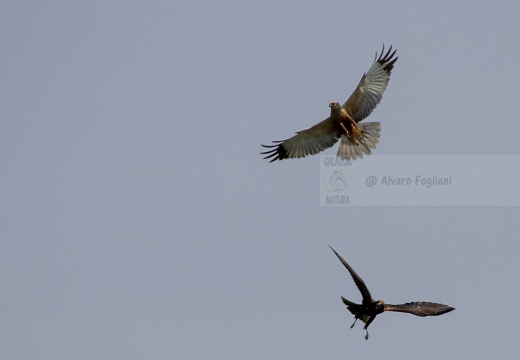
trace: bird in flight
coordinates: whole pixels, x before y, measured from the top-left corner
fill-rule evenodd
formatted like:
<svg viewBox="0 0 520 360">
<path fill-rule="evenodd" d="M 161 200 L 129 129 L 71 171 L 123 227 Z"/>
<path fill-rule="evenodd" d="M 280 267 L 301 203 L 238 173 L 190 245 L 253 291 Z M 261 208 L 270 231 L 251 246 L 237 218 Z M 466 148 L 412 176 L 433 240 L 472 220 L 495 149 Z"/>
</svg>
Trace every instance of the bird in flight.
<svg viewBox="0 0 520 360">
<path fill-rule="evenodd" d="M 376 51 L 374 63 L 367 73 L 363 75 L 356 89 L 342 106 L 337 102 L 330 102 L 331 113 L 328 118 L 309 128 L 298 132 L 291 138 L 281 141 L 273 141 L 273 145 L 261 145 L 271 150 L 260 153 L 266 155 L 264 159 L 272 158 L 269 162 L 291 158 L 300 158 L 318 153 L 332 146 L 341 138 L 337 154 L 341 158 L 347 160 L 362 158 L 364 154 L 371 155 L 371 149 L 375 149 L 380 137 L 381 124 L 377 122 L 358 124 L 372 112 L 380 101 L 389 81 L 391 72 L 398 58 L 394 57 L 396 50 L 391 53 L 392 47 L 384 55 L 384 46 L 378 59 Z"/>
<path fill-rule="evenodd" d="M 353 328 L 358 318 L 365 323 L 364 329 L 366 333 L 365 339 L 368 340 L 369 335 L 367 329 L 377 315 L 385 311 L 392 311 L 409 313 L 414 315 L 423 317 L 428 316 L 437 316 L 454 310 L 454 308 L 446 305 L 429 302 L 413 302 L 397 305 L 386 304 L 381 300 L 374 301 L 367 287 L 364 282 L 348 263 L 331 247 L 329 246 L 349 272 L 362 295 L 362 304 L 356 304 L 342 297 L 341 298 L 343 302 L 354 316 L 355 320 L 351 327 Z"/>
</svg>

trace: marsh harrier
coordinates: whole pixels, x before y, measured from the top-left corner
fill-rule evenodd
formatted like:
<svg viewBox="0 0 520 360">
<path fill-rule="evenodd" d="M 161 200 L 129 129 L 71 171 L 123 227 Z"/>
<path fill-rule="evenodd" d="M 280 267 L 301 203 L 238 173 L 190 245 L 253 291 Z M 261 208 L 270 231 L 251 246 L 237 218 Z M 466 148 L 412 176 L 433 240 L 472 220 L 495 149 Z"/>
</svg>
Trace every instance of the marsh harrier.
<svg viewBox="0 0 520 360">
<path fill-rule="evenodd" d="M 300 158 L 318 153 L 332 146 L 340 139 L 341 140 L 337 154 L 340 158 L 347 160 L 362 158 L 364 154 L 371 155 L 371 149 L 375 149 L 380 137 L 381 124 L 377 122 L 358 124 L 372 112 L 380 101 L 389 81 L 390 75 L 395 63 L 398 58 L 394 56 L 396 51 L 391 52 L 392 46 L 385 55 L 383 46 L 380 56 L 376 56 L 373 64 L 367 73 L 363 75 L 356 89 L 342 106 L 337 102 L 330 102 L 331 113 L 329 117 L 321 122 L 305 130 L 297 132 L 295 136 L 283 141 L 273 141 L 274 145 L 261 145 L 271 150 L 260 153 L 266 155 L 264 159 L 272 158 L 269 162 L 291 158 Z"/>
<path fill-rule="evenodd" d="M 348 263 L 331 247 L 332 250 L 347 269 L 352 277 L 362 296 L 362 304 L 356 304 L 342 297 L 341 298 L 343 302 L 354 316 L 355 320 L 351 327 L 353 328 L 358 318 L 365 323 L 364 329 L 366 330 L 366 334 L 365 338 L 367 341 L 369 336 L 367 328 L 379 313 L 386 311 L 404 312 L 423 317 L 428 316 L 437 316 L 454 310 L 454 308 L 446 305 L 429 302 L 413 302 L 397 305 L 386 304 L 381 300 L 375 301 L 372 297 L 367 287 L 364 282 Z"/>
</svg>

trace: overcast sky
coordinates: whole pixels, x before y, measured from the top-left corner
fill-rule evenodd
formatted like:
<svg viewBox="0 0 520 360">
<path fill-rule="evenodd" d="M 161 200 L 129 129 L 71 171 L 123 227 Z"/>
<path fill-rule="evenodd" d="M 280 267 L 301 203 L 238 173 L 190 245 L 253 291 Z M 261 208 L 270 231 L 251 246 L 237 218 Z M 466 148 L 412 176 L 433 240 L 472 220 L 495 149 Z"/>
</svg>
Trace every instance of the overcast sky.
<svg viewBox="0 0 520 360">
<path fill-rule="evenodd" d="M 519 207 L 320 207 L 319 156 L 273 163 L 262 160 L 260 144 L 282 139 L 329 116 L 329 101 L 345 101 L 383 44 L 395 46 L 399 57 L 383 100 L 369 119 L 383 123 L 377 155 L 519 155 L 520 33 L 520 2 L 439 1 L 428 4 L 410 1 L 322 1 L 315 5 L 296 1 L 175 1 L 148 2 L 92 1 L 3 1 L 0 7 L 0 162 L 2 173 L 0 192 L 0 359 L 373 359 L 518 358 L 520 326 Z M 361 322 L 349 330 L 353 318 L 339 299 L 362 300 L 353 282 L 327 245 L 333 246 L 364 279 L 375 298 L 391 303 L 424 300 L 452 305 L 457 310 L 439 317 L 422 318 L 400 313 L 381 314 L 370 326 L 370 339 L 365 341 Z M 337 146 L 323 153 L 334 156 Z"/>
</svg>

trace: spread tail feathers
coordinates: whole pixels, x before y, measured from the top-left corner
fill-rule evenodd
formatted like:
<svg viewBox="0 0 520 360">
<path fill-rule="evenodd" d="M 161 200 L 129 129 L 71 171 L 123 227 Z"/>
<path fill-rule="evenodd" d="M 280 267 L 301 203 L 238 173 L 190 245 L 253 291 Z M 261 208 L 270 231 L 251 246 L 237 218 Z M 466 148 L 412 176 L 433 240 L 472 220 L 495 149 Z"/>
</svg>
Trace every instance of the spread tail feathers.
<svg viewBox="0 0 520 360">
<path fill-rule="evenodd" d="M 371 149 L 375 149 L 380 137 L 381 126 L 380 122 L 359 123 L 358 125 L 363 135 L 363 137 L 357 140 L 358 144 L 351 142 L 347 135 L 343 134 L 341 140 L 338 150 L 337 156 L 345 160 L 356 160 L 359 156 L 360 160 L 364 154 L 369 155 L 371 154 Z"/>
</svg>

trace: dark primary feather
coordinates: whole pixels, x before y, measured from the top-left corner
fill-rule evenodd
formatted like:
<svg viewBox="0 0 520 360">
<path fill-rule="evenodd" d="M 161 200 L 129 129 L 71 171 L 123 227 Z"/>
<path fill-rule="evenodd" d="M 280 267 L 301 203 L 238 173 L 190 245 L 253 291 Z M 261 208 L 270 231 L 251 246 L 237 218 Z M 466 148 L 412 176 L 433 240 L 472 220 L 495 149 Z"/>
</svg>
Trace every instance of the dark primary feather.
<svg viewBox="0 0 520 360">
<path fill-rule="evenodd" d="M 434 316 L 441 315 L 454 310 L 454 308 L 443 304 L 428 302 L 412 302 L 398 305 L 385 304 L 384 311 L 389 311 L 402 312 L 409 313 L 414 315 L 423 317 L 428 316 Z"/>
<path fill-rule="evenodd" d="M 273 145 L 261 145 L 269 150 L 259 154 L 266 155 L 264 159 L 272 158 L 269 162 L 291 158 L 301 158 L 310 155 L 314 155 L 326 149 L 331 147 L 338 141 L 341 136 L 341 131 L 336 123 L 334 123 L 328 118 L 307 129 L 302 130 L 298 132 L 291 138 L 281 141 L 273 141 Z"/>
<path fill-rule="evenodd" d="M 394 63 L 396 62 L 398 58 L 392 59 L 396 52 L 396 50 L 394 50 L 391 54 L 392 47 L 391 45 L 389 49 L 383 58 L 384 48 L 384 43 L 383 46 L 379 59 L 377 59 L 377 63 L 378 62 L 382 65 L 386 63 L 386 64 L 383 69 L 388 72 L 390 72 L 393 68 Z M 377 51 L 376 53 L 376 58 L 377 56 Z"/>
<path fill-rule="evenodd" d="M 362 279 L 360 277 L 348 263 L 329 245 L 329 246 L 339 259 L 342 263 L 347 269 L 351 275 L 355 283 L 362 295 L 364 304 L 369 304 L 373 302 L 374 301 L 366 285 Z"/>
<path fill-rule="evenodd" d="M 267 145 L 261 144 L 261 146 L 272 150 L 264 151 L 266 152 L 262 152 L 259 154 L 266 155 L 263 159 L 268 159 L 272 157 L 275 157 L 269 161 L 271 162 L 287 158 L 287 150 L 282 146 L 283 141 L 274 141 L 272 142 L 276 145 Z"/>
<path fill-rule="evenodd" d="M 357 123 L 368 117 L 380 102 L 389 82 L 391 72 L 398 57 L 393 58 L 397 50 L 392 51 L 392 45 L 385 55 L 384 46 L 378 59 L 376 51 L 376 59 L 368 72 L 364 73 L 356 89 L 343 105 L 343 107 L 353 118 Z"/>
</svg>

